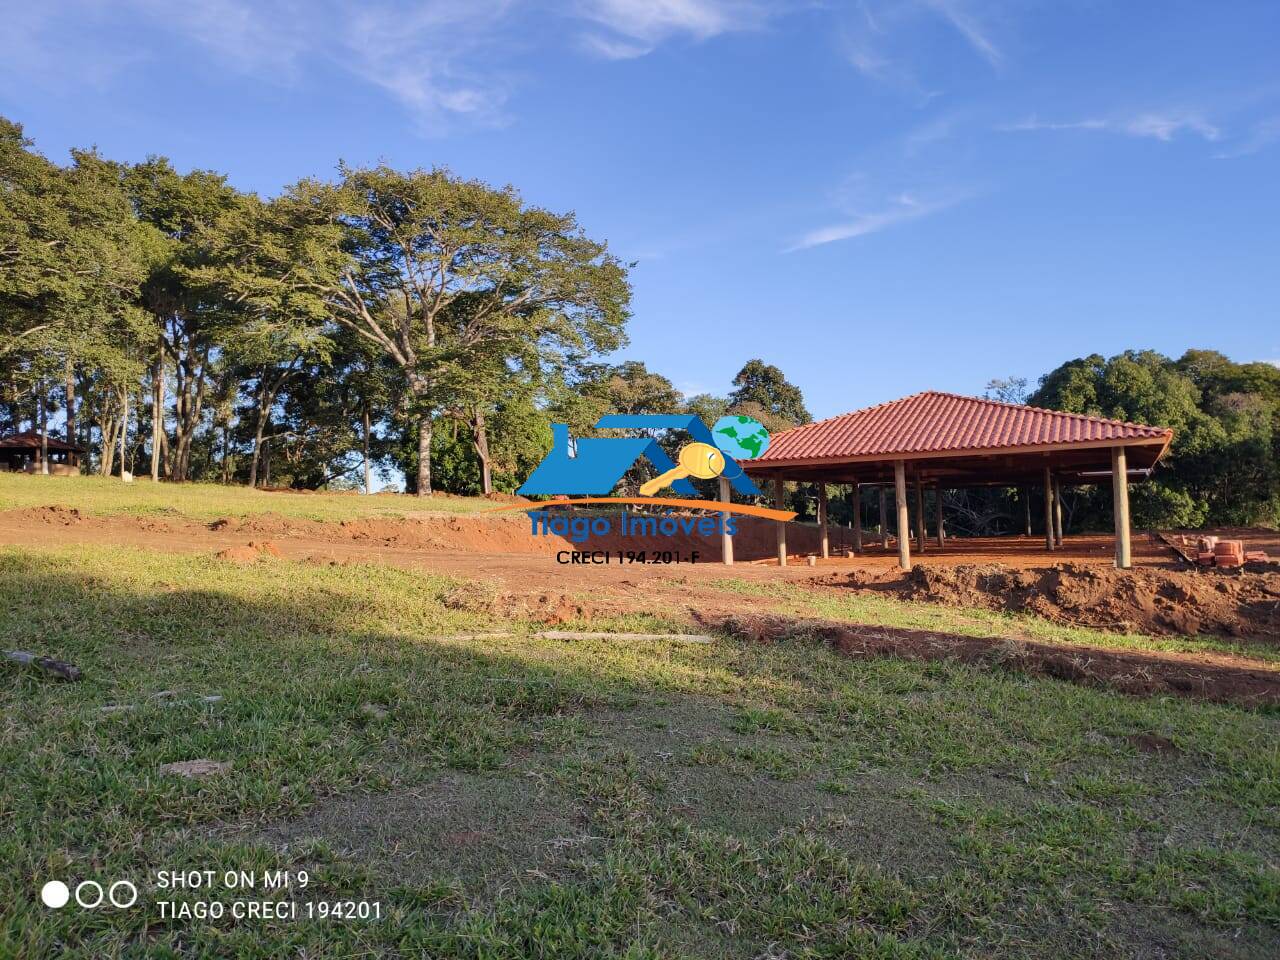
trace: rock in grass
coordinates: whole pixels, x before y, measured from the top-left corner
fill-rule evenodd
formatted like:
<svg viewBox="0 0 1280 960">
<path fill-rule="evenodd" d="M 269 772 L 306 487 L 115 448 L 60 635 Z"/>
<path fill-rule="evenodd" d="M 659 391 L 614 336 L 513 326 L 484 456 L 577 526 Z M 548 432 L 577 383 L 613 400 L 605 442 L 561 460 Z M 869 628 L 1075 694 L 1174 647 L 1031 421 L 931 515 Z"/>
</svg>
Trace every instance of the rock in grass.
<svg viewBox="0 0 1280 960">
<path fill-rule="evenodd" d="M 194 779 L 219 774 L 229 771 L 233 765 L 229 762 L 206 759 L 185 760 L 161 765 L 158 771 L 162 774 L 172 774 Z"/>
</svg>

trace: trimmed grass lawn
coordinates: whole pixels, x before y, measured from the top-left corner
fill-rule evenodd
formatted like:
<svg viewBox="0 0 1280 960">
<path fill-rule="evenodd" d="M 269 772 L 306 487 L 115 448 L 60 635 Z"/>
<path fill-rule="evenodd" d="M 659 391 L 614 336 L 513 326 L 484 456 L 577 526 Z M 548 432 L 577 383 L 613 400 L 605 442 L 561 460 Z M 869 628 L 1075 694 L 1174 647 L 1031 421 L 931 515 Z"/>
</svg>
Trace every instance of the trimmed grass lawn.
<svg viewBox="0 0 1280 960">
<path fill-rule="evenodd" d="M 269 492 L 242 486 L 207 483 L 154 483 L 143 477 L 128 485 L 117 479 L 94 476 L 48 477 L 0 472 L 0 510 L 60 505 L 74 508 L 88 515 L 132 515 L 154 517 L 180 517 L 204 521 L 269 513 L 286 517 L 324 521 L 353 520 L 374 517 L 401 517 L 437 513 L 470 513 L 492 508 L 495 504 L 483 498 L 456 497 L 443 494 L 421 499 L 403 494 L 386 494 Z"/>
<path fill-rule="evenodd" d="M 1280 715 L 1174 699 L 1144 699 L 960 663 L 844 658 L 814 644 L 752 646 L 727 636 L 711 643 L 546 639 L 527 623 L 493 622 L 454 607 L 454 581 L 381 567 L 330 567 L 273 560 L 242 568 L 208 558 L 88 548 L 0 550 L 0 626 L 7 645 L 70 660 L 85 671 L 80 683 L 61 683 L 12 664 L 0 669 L 0 957 L 1060 957 L 1276 957 L 1280 948 Z M 164 919 L 157 902 L 263 900 L 377 900 L 381 920 Z M 278 870 L 296 872 L 290 891 L 158 891 L 157 870 Z M 133 909 L 46 909 L 38 897 L 47 879 L 137 882 L 142 896 Z M 194 781 L 159 772 L 162 764 L 195 759 L 230 762 L 229 771 Z M 663 631 L 660 615 L 606 623 L 611 630 Z"/>
</svg>

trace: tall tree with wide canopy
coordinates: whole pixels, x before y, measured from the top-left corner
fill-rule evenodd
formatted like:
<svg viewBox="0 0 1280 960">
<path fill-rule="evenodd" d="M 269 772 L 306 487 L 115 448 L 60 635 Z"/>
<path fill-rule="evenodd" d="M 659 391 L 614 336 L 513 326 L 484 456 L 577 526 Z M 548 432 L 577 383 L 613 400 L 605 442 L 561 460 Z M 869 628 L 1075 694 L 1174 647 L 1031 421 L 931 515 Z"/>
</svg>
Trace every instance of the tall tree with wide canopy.
<svg viewBox="0 0 1280 960">
<path fill-rule="evenodd" d="M 205 272 L 216 256 L 209 228 L 234 212 L 243 199 L 221 174 L 199 170 L 180 175 L 165 158 L 152 158 L 127 170 L 124 179 L 140 221 L 149 226 L 157 237 L 155 257 L 142 290 L 142 304 L 153 318 L 152 380 L 153 476 L 157 476 L 166 447 L 168 473 L 173 480 L 187 480 L 191 472 L 193 444 L 219 362 L 219 351 L 239 319 L 237 306 L 209 287 Z M 164 405 L 168 369 L 173 371 L 174 437 L 170 444 L 164 425 Z"/>
<path fill-rule="evenodd" d="M 438 169 L 403 172 L 382 167 L 342 169 L 341 185 L 302 181 L 271 206 L 278 250 L 254 250 L 255 272 L 272 274 L 296 291 L 322 298 L 332 318 L 380 349 L 403 373 L 417 434 L 417 464 L 411 482 L 419 496 L 432 493 L 431 440 L 434 418 L 452 404 L 446 388 L 464 376 L 488 372 L 500 379 L 508 364 L 534 368 L 577 364 L 587 356 L 621 347 L 630 293 L 624 266 L 600 243 L 584 236 L 572 214 L 557 214 L 525 204 L 513 188 L 499 189 Z"/>
</svg>

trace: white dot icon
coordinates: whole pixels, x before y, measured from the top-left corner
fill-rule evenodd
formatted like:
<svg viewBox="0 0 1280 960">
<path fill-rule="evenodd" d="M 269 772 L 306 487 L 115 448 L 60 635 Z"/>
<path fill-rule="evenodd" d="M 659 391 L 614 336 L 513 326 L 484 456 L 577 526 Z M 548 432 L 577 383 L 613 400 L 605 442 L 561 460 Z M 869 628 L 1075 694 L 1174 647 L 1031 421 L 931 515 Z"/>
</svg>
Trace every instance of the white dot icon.
<svg viewBox="0 0 1280 960">
<path fill-rule="evenodd" d="M 46 906 L 53 909 L 59 909 L 68 903 L 70 896 L 70 892 L 66 883 L 56 880 L 45 882 L 41 890 L 41 899 Z"/>
</svg>

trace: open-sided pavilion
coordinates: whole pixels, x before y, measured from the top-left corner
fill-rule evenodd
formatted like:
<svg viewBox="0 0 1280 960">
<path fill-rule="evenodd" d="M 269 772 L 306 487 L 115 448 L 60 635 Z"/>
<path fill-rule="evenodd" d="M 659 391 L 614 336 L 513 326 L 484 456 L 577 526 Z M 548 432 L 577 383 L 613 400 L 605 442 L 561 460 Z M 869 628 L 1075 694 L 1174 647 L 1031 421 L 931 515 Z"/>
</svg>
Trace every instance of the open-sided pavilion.
<svg viewBox="0 0 1280 960">
<path fill-rule="evenodd" d="M 916 541 L 922 551 L 926 542 L 925 492 L 934 492 L 936 544 L 945 545 L 942 500 L 944 490 L 984 486 L 1042 488 L 1046 550 L 1062 547 L 1062 486 L 1112 484 L 1115 522 L 1115 566 L 1125 569 L 1131 565 L 1128 483 L 1147 479 L 1173 439 L 1170 429 L 944 393 L 929 391 L 775 434 L 763 455 L 742 464 L 755 481 L 772 481 L 775 504 L 781 508 L 785 481 L 818 484 L 818 516 L 823 557 L 827 555 L 828 484 L 850 485 L 855 504 L 861 504 L 860 486 L 879 486 L 881 530 L 886 529 L 886 493 L 891 485 L 896 508 L 899 562 L 903 570 L 911 567 L 909 488 L 914 488 Z M 786 524 L 778 523 L 778 562 L 786 564 Z M 861 509 L 853 510 L 855 551 L 862 548 Z M 1030 508 L 1025 522 L 1030 533 Z"/>
</svg>

